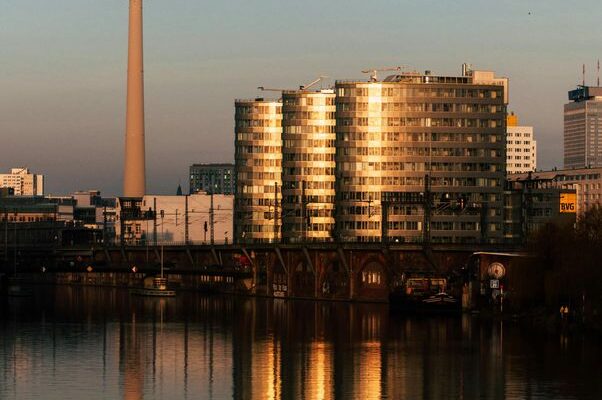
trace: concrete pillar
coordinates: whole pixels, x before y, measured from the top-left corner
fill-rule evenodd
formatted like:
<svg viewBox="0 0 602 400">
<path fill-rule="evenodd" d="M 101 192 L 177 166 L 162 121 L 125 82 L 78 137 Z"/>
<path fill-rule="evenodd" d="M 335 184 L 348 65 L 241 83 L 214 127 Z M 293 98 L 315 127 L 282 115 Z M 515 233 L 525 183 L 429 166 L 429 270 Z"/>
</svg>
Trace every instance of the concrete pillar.
<svg viewBox="0 0 602 400">
<path fill-rule="evenodd" d="M 145 149 L 144 104 L 143 59 L 143 33 L 142 0 L 130 0 L 129 21 L 128 61 L 127 82 L 126 136 L 125 141 L 124 184 L 124 197 L 141 197 L 145 195 Z"/>
</svg>

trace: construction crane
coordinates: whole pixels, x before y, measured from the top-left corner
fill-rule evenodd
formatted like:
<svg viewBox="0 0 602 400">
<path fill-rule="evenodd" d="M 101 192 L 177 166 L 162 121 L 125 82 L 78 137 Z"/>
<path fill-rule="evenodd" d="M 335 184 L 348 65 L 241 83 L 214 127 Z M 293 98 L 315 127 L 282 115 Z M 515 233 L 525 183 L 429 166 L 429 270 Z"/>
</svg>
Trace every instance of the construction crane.
<svg viewBox="0 0 602 400">
<path fill-rule="evenodd" d="M 267 88 L 263 86 L 260 86 L 256 89 L 263 91 L 274 91 L 281 92 L 286 90 L 290 90 L 290 89 L 272 88 Z"/>
<path fill-rule="evenodd" d="M 370 81 L 372 82 L 376 82 L 378 78 L 377 77 L 377 72 L 388 71 L 399 71 L 403 68 L 405 68 L 405 66 L 401 65 L 403 66 L 390 67 L 376 68 L 364 70 L 360 71 L 363 73 L 369 73 L 370 75 Z"/>
<path fill-rule="evenodd" d="M 311 82 L 305 85 L 299 86 L 300 90 L 306 90 L 318 83 L 322 81 L 324 79 L 329 77 L 327 76 L 319 76 L 318 78 Z"/>
<path fill-rule="evenodd" d="M 306 90 L 312 87 L 321 81 L 325 78 L 328 78 L 328 76 L 319 76 L 318 78 L 308 84 L 299 86 L 299 90 Z M 283 92 L 281 91 L 292 90 L 290 89 L 274 88 L 270 88 L 262 86 L 260 86 L 256 89 L 263 91 L 272 91 Z"/>
</svg>

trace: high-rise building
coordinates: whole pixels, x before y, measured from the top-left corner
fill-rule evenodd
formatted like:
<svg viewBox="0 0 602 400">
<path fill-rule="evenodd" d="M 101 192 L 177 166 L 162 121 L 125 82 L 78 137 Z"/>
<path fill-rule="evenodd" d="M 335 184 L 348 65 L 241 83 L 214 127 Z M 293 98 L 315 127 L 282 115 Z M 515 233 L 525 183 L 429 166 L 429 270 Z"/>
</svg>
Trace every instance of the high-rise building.
<svg viewBox="0 0 602 400">
<path fill-rule="evenodd" d="M 234 240 L 239 243 L 251 242 L 260 243 L 276 242 L 280 239 L 281 220 L 280 209 L 282 178 L 282 102 L 258 98 L 253 100 L 235 100 L 235 172 L 233 176 L 236 182 L 234 210 L 235 227 Z"/>
<path fill-rule="evenodd" d="M 215 194 L 225 194 L 230 195 L 234 194 L 235 190 L 234 165 L 227 163 L 219 163 L 214 164 L 194 164 L 189 167 L 190 177 L 190 195 L 202 191 Z"/>
<path fill-rule="evenodd" d="M 282 235 L 284 242 L 326 242 L 334 240 L 335 178 L 335 124 L 335 94 L 333 90 L 288 90 L 282 92 Z"/>
<path fill-rule="evenodd" d="M 569 169 L 573 168 L 602 167 L 602 87 L 581 86 L 568 92 L 569 103 L 564 105 L 564 168 Z"/>
<path fill-rule="evenodd" d="M 28 168 L 12 168 L 8 174 L 0 174 L 0 187 L 5 188 L 13 188 L 15 196 L 44 196 L 44 177 L 45 176 L 31 173 Z"/>
<path fill-rule="evenodd" d="M 337 233 L 340 241 L 380 242 L 419 242 L 425 240 L 436 242 L 498 242 L 503 240 L 502 216 L 505 169 L 507 78 L 495 78 L 494 72 L 471 70 L 465 66 L 462 76 L 434 76 L 429 73 L 403 73 L 390 76 L 382 81 L 336 81 L 337 137 Z"/>
<path fill-rule="evenodd" d="M 142 197 L 145 193 L 145 136 L 144 113 L 143 51 L 143 29 L 142 0 L 130 0 L 129 21 L 128 61 L 127 80 L 127 99 L 124 172 L 124 197 Z"/>
<path fill-rule="evenodd" d="M 534 137 L 532 126 L 519 126 L 518 117 L 513 113 L 507 116 L 507 136 L 506 134 L 507 146 L 506 166 L 508 174 L 519 173 L 523 173 L 536 170 L 536 141 Z"/>
</svg>

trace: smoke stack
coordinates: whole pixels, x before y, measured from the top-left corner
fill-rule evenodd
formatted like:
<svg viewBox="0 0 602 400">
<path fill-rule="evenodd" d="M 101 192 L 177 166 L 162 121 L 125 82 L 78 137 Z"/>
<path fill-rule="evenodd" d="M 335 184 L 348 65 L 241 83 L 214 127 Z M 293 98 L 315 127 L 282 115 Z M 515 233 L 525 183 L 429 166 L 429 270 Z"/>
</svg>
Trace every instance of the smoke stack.
<svg viewBox="0 0 602 400">
<path fill-rule="evenodd" d="M 124 197 L 141 197 L 145 195 L 145 139 L 144 116 L 144 93 L 143 70 L 143 35 L 142 0 L 130 0 L 129 17 L 128 68 L 127 75 L 127 98 L 124 179 Z"/>
</svg>

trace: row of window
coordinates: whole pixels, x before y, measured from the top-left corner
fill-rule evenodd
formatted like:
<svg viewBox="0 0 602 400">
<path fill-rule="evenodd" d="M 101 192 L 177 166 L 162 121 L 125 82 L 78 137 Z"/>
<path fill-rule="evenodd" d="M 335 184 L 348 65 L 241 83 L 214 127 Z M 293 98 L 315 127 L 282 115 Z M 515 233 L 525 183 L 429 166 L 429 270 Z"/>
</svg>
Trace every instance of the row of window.
<svg viewBox="0 0 602 400">
<path fill-rule="evenodd" d="M 460 104 L 454 103 L 426 103 L 390 102 L 384 99 L 382 103 L 354 102 L 349 102 L 341 101 L 337 103 L 337 111 L 345 112 L 356 111 L 363 112 L 372 111 L 395 112 L 437 112 L 470 113 L 505 113 L 505 106 L 496 104 L 468 104 L 464 103 Z"/>
<path fill-rule="evenodd" d="M 384 87 L 380 89 L 377 87 L 338 87 L 336 91 L 338 97 L 365 97 L 369 96 L 396 97 L 426 97 L 449 98 L 478 98 L 483 99 L 487 98 L 492 99 L 501 98 L 503 95 L 503 88 L 492 90 L 486 89 L 451 88 L 431 87 L 425 86 L 413 87 L 402 86 L 398 87 Z"/>
<path fill-rule="evenodd" d="M 368 126 L 407 127 L 439 127 L 462 128 L 501 128 L 503 125 L 503 119 L 458 118 L 437 118 L 399 117 L 343 117 L 337 119 L 336 126 Z"/>
<path fill-rule="evenodd" d="M 262 127 L 281 127 L 282 125 L 280 120 L 272 119 L 236 119 L 235 124 L 236 128 Z"/>
</svg>

